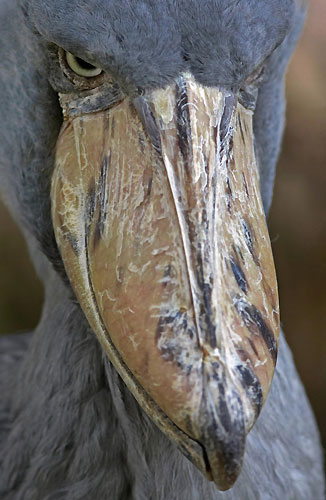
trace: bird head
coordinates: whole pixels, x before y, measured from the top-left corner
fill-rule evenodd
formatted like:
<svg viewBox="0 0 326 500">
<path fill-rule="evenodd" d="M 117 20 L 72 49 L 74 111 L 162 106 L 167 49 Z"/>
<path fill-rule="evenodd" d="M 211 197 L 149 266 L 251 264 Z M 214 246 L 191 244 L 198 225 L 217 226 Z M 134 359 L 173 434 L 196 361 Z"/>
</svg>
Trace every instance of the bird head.
<svg viewBox="0 0 326 500">
<path fill-rule="evenodd" d="M 26 113 L 35 120 L 16 142 L 27 169 L 21 168 L 18 201 L 22 215 L 63 278 L 68 280 L 85 315 L 106 354 L 142 408 L 156 424 L 200 470 L 222 490 L 231 488 L 241 469 L 247 435 L 254 424 L 267 397 L 276 363 L 279 329 L 279 310 L 276 278 L 265 215 L 270 203 L 273 175 L 282 125 L 282 75 L 297 31 L 292 27 L 297 5 L 291 0 L 231 1 L 133 1 L 93 0 L 89 2 L 32 0 L 23 4 L 22 31 L 16 35 L 21 42 L 21 53 L 14 56 L 28 64 L 16 70 L 15 85 L 26 92 L 15 102 L 26 125 Z M 16 128 L 9 133 L 18 135 L 19 123 Z"/>
</svg>

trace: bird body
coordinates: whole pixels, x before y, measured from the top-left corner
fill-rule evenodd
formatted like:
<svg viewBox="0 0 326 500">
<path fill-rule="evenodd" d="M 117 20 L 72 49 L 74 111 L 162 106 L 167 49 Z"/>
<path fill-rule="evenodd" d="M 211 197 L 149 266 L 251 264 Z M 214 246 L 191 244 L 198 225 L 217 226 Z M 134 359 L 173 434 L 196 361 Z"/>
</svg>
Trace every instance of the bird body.
<svg viewBox="0 0 326 500">
<path fill-rule="evenodd" d="M 116 2 L 94 1 L 87 6 L 82 2 L 13 2 L 0 0 L 0 25 L 3 42 L 0 48 L 1 155 L 0 160 L 1 194 L 24 232 L 35 267 L 44 285 L 45 299 L 41 320 L 35 331 L 29 334 L 1 338 L 0 475 L 0 496 L 4 499 L 106 499 L 249 499 L 324 499 L 324 487 L 321 450 L 315 421 L 287 345 L 281 333 L 278 360 L 269 396 L 255 425 L 248 435 L 242 470 L 233 487 L 227 491 L 219 491 L 156 426 L 138 403 L 103 351 L 69 283 L 53 232 L 51 213 L 50 187 L 54 166 L 54 153 L 62 120 L 57 94 L 71 93 L 71 83 L 61 75 L 55 44 L 95 65 L 100 61 L 103 68 L 110 68 L 124 94 L 132 96 L 136 86 L 149 92 L 161 88 L 188 70 L 205 86 L 217 85 L 228 92 L 241 94 L 240 81 L 272 51 L 265 69 L 265 79 L 259 88 L 253 124 L 260 170 L 260 186 L 265 212 L 270 206 L 275 165 L 283 127 L 283 75 L 289 55 L 300 31 L 304 9 L 300 3 L 290 2 L 263 2 L 264 10 L 255 9 L 257 2 L 240 2 L 243 10 L 239 16 L 238 2 L 202 2 L 199 17 L 197 2 Z M 215 12 L 224 31 L 224 36 L 216 36 L 216 25 L 210 19 Z M 275 22 L 266 23 L 267 37 L 260 25 L 264 15 L 275 15 Z M 245 14 L 252 16 L 251 30 L 243 21 Z M 214 39 L 220 50 L 216 52 L 213 43 Z"/>
</svg>

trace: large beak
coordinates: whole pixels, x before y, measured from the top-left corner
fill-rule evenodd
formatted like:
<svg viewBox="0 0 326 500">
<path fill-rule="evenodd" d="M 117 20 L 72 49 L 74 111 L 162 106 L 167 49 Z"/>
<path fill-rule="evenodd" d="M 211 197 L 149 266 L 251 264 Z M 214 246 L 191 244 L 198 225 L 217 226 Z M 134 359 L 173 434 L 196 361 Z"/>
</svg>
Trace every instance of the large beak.
<svg viewBox="0 0 326 500">
<path fill-rule="evenodd" d="M 57 241 L 67 273 L 84 313 L 110 359 L 139 403 L 151 418 L 198 468 L 222 490 L 230 488 L 240 472 L 247 434 L 254 423 L 267 396 L 276 361 L 279 326 L 277 286 L 267 227 L 260 195 L 259 180 L 253 145 L 252 112 L 245 109 L 230 93 L 198 85 L 190 75 L 182 75 L 169 87 L 134 99 L 126 98 L 110 110 L 66 118 L 58 140 L 52 190 L 53 222 Z"/>
</svg>

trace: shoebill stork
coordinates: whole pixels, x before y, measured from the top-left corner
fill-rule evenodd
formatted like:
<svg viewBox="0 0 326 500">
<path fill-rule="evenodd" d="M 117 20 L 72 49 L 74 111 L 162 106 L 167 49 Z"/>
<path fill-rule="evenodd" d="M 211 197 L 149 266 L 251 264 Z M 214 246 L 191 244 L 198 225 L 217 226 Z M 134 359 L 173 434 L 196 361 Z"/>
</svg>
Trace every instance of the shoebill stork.
<svg viewBox="0 0 326 500">
<path fill-rule="evenodd" d="M 276 280 L 265 217 L 271 201 L 275 165 L 283 126 L 283 76 L 290 55 L 301 28 L 305 7 L 300 0 L 138 0 L 1 0 L 1 93 L 1 194 L 23 231 L 46 294 L 41 321 L 33 333 L 2 338 L 1 391 L 1 498 L 6 499 L 260 499 L 321 499 L 323 495 L 322 462 L 318 431 L 288 348 L 281 334 L 278 362 L 271 386 L 279 341 L 279 316 Z"/>
</svg>

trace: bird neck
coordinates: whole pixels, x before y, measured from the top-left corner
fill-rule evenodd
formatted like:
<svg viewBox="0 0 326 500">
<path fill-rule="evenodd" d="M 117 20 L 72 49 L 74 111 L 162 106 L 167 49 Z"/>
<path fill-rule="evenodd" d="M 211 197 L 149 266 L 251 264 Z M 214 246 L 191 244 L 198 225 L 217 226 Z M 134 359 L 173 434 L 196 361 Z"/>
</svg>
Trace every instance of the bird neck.
<svg viewBox="0 0 326 500">
<path fill-rule="evenodd" d="M 123 454 L 123 442 L 107 381 L 106 370 L 101 351 L 80 310 L 78 305 L 73 303 L 69 291 L 53 274 L 47 284 L 45 303 L 41 320 L 33 335 L 27 352 L 17 373 L 13 374 L 15 378 L 12 407 L 14 416 L 13 426 L 16 435 L 10 434 L 5 444 L 3 469 L 6 482 L 11 481 L 7 486 L 7 492 L 14 490 L 23 493 L 22 486 L 30 488 L 27 498 L 39 498 L 39 492 L 44 491 L 44 496 L 55 483 L 57 489 L 70 479 L 73 485 L 83 480 L 86 474 L 92 476 L 95 482 L 101 483 L 99 475 L 103 473 L 103 469 L 114 471 L 118 462 L 117 458 Z M 33 477 L 29 477 L 29 470 L 33 470 Z M 121 478 L 123 470 L 116 476 Z M 93 498 L 86 494 L 84 498 Z"/>
</svg>

